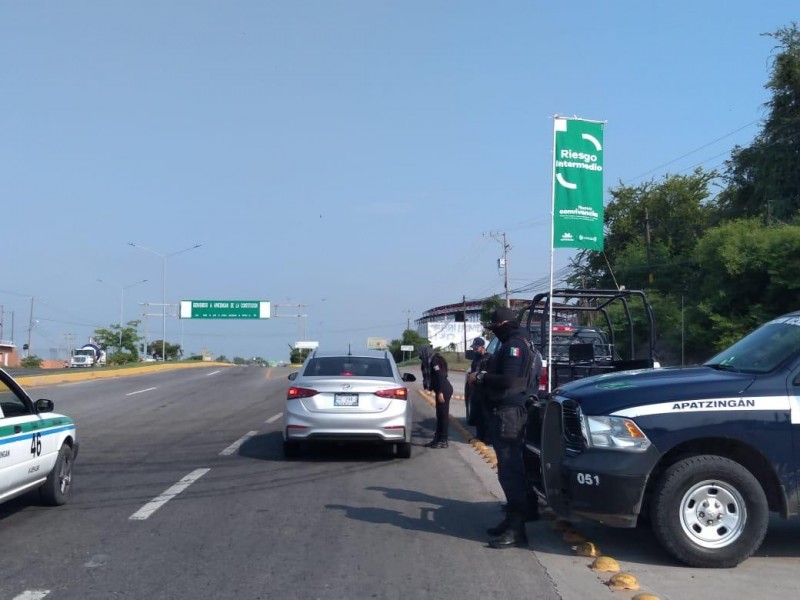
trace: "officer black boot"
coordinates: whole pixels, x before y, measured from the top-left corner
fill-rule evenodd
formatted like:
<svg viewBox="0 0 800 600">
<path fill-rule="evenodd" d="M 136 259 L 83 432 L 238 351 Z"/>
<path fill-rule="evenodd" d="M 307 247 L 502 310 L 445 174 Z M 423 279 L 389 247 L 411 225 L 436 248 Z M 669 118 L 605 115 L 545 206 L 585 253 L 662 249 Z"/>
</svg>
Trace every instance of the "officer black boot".
<svg viewBox="0 0 800 600">
<path fill-rule="evenodd" d="M 441 449 L 449 447 L 448 446 L 448 438 L 446 437 L 440 437 L 436 443 L 431 446 L 431 448 L 437 449 Z"/>
<path fill-rule="evenodd" d="M 424 447 L 428 447 L 430 448 L 434 447 L 439 443 L 440 437 L 438 434 L 435 434 L 432 440 L 424 445 Z"/>
<path fill-rule="evenodd" d="M 528 545 L 528 540 L 525 527 L 524 514 L 514 509 L 508 513 L 510 523 L 508 528 L 502 533 L 488 542 L 491 548 L 500 549 L 519 547 L 524 547 Z"/>
</svg>

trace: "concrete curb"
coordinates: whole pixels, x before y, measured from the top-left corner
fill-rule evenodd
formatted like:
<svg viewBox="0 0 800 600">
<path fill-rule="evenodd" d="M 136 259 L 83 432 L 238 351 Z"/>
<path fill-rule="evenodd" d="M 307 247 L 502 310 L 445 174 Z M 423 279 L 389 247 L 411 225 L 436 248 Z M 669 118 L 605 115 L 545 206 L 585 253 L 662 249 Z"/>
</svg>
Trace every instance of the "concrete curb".
<svg viewBox="0 0 800 600">
<path fill-rule="evenodd" d="M 125 369 L 109 370 L 103 367 L 97 367 L 81 369 L 67 369 L 58 372 L 39 375 L 25 375 L 14 378 L 23 387 L 30 388 L 78 381 L 125 377 L 177 369 L 207 367 L 234 367 L 232 363 L 200 362 L 195 363 L 181 363 L 150 365 Z"/>
</svg>

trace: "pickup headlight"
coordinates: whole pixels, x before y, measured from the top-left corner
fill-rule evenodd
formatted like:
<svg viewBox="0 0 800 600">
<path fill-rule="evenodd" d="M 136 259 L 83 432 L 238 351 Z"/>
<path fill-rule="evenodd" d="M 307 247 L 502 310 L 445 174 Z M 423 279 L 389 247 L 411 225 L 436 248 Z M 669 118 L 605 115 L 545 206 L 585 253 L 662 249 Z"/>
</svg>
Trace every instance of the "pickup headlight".
<svg viewBox="0 0 800 600">
<path fill-rule="evenodd" d="M 643 452 L 650 447 L 651 442 L 636 424 L 629 418 L 604 416 L 588 416 L 584 415 L 582 421 L 582 432 L 588 447 L 635 452 Z"/>
</svg>

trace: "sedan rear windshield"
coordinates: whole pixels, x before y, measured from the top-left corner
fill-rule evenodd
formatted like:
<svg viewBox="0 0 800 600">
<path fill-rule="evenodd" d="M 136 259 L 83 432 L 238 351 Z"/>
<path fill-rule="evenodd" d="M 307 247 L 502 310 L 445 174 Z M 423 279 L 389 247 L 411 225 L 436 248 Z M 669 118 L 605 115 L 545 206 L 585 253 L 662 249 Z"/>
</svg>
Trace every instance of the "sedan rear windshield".
<svg viewBox="0 0 800 600">
<path fill-rule="evenodd" d="M 311 359 L 303 372 L 303 376 L 344 376 L 367 377 L 394 377 L 389 360 L 382 358 L 360 357 L 344 356 L 342 357 L 321 357 Z"/>
</svg>

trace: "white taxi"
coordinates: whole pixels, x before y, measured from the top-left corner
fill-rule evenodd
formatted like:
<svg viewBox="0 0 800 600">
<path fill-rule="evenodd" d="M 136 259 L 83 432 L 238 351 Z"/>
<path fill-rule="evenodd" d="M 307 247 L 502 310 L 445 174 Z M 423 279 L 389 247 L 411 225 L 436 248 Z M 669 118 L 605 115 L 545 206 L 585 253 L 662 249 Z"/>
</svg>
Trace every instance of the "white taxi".
<svg viewBox="0 0 800 600">
<path fill-rule="evenodd" d="M 7 373 L 0 368 L 0 503 L 35 489 L 39 489 L 42 502 L 49 505 L 61 505 L 67 501 L 71 491 L 73 464 L 78 452 L 78 444 L 75 424 L 69 417 L 53 412 L 53 401 L 46 399 L 40 399 L 34 402 L 17 382 Z"/>
</svg>

